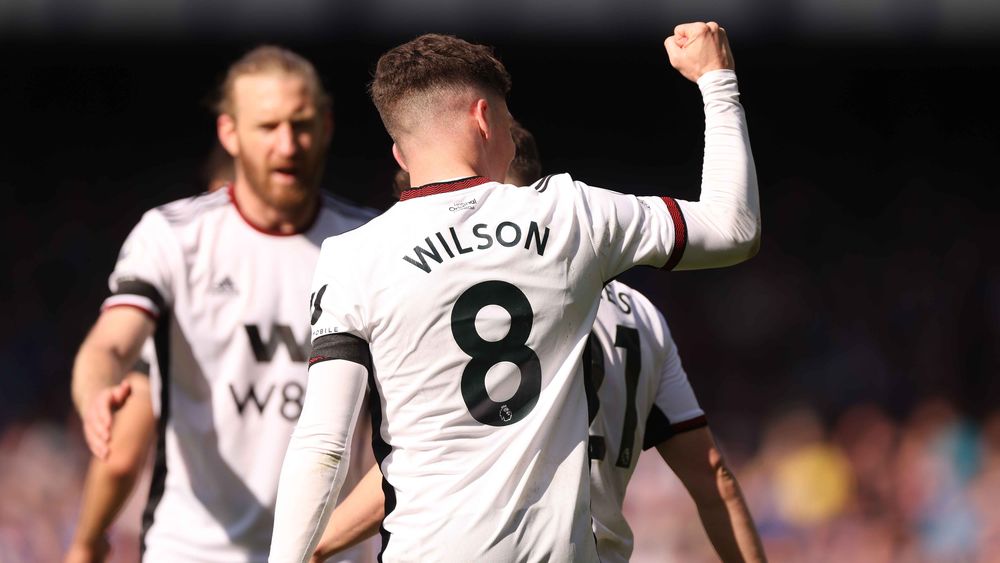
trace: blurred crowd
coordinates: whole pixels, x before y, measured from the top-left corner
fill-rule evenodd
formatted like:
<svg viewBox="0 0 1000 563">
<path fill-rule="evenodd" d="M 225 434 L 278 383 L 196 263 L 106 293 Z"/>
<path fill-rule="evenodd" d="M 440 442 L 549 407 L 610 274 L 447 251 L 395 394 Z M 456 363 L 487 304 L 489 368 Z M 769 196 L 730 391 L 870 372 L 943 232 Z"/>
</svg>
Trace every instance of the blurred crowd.
<svg viewBox="0 0 1000 563">
<path fill-rule="evenodd" d="M 754 516 L 770 559 L 776 562 L 1000 562 L 1000 430 L 1000 411 L 991 412 L 979 423 L 969 420 L 942 398 L 923 401 L 907 416 L 896 420 L 874 404 L 849 408 L 831 424 L 824 424 L 813 410 L 796 407 L 775 417 L 763 427 L 763 439 L 749 457 L 731 460 Z M 683 489 L 659 460 L 648 455 L 641 458 L 625 507 L 637 537 L 633 561 L 717 561 L 698 523 L 695 510 Z"/>
<path fill-rule="evenodd" d="M 1000 410 L 990 412 L 980 420 L 969 419 L 942 398 L 923 400 L 906 417 L 893 417 L 874 404 L 854 406 L 829 423 L 808 407 L 793 407 L 772 417 L 761 428 L 761 438 L 755 449 L 728 448 L 725 434 L 718 437 L 748 499 L 771 562 L 1000 562 Z M 59 560 L 73 530 L 87 457 L 76 420 L 71 418 L 64 424 L 45 422 L 8 425 L 0 439 L 0 562 L 11 563 Z M 641 457 L 624 508 L 636 536 L 633 560 L 638 563 L 670 561 L 687 562 L 718 561 L 700 525 L 692 500 L 653 450 Z M 139 520 L 146 486 L 143 482 L 112 531 L 112 563 L 135 561 L 138 551 Z M 724 420 L 722 412 L 713 419 Z"/>
</svg>

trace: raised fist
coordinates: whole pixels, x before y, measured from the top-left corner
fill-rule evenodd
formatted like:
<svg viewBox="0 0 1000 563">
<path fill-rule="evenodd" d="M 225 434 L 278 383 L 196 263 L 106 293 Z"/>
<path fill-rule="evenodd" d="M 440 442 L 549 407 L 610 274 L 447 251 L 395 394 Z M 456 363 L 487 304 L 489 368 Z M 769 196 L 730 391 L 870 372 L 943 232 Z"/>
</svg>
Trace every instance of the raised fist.
<svg viewBox="0 0 1000 563">
<path fill-rule="evenodd" d="M 667 38 L 664 43 L 671 65 L 685 77 L 695 82 L 706 72 L 721 69 L 734 69 L 735 65 L 725 30 L 714 22 L 695 22 L 677 25 L 673 35 Z"/>
</svg>

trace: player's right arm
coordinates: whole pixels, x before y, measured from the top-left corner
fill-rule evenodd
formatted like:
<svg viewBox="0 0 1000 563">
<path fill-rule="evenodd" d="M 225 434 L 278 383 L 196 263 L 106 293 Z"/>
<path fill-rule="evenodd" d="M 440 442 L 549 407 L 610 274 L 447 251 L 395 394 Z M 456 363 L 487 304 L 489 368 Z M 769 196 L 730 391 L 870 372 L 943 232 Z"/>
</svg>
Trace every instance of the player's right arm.
<svg viewBox="0 0 1000 563">
<path fill-rule="evenodd" d="M 100 316 L 80 347 L 73 366 L 72 393 L 74 403 L 82 419 L 86 441 L 93 454 L 102 460 L 108 455 L 113 413 L 124 404 L 129 394 L 129 384 L 122 381 L 127 371 L 135 364 L 143 344 L 151 335 L 172 302 L 175 272 L 183 271 L 184 263 L 174 233 L 166 217 L 158 210 L 153 209 L 145 214 L 126 239 L 109 280 L 110 295 L 104 302 Z"/>
<path fill-rule="evenodd" d="M 696 504 L 703 527 L 721 560 L 727 562 L 736 561 L 765 562 L 765 556 L 753 521 L 735 476 L 728 468 L 716 445 L 683 366 L 678 349 L 665 318 L 644 296 L 633 294 L 636 309 L 649 311 L 651 316 L 649 333 L 657 335 L 655 340 L 664 353 L 653 407 L 648 416 L 643 441 L 644 450 L 655 446 L 662 458 L 678 476 Z"/>
<path fill-rule="evenodd" d="M 707 427 L 701 427 L 678 434 L 656 446 L 660 455 L 676 474 L 692 497 L 696 505 L 704 528 L 715 550 L 723 562 L 765 562 L 766 558 L 759 536 L 747 505 L 735 476 L 728 468 Z"/>
<path fill-rule="evenodd" d="M 100 459 L 107 459 L 111 437 L 113 413 L 123 407 L 132 389 L 130 380 L 123 380 L 125 373 L 137 360 L 143 343 L 153 332 L 155 324 L 145 312 L 131 307 L 112 307 L 103 311 L 82 344 L 74 362 L 72 378 L 72 390 L 74 402 L 81 417 L 86 441 L 93 454 Z"/>
<path fill-rule="evenodd" d="M 79 518 L 74 536 L 66 555 L 65 563 L 87 563 L 105 561 L 110 546 L 105 535 L 108 529 L 128 499 L 144 467 L 148 452 L 154 438 L 155 422 L 147 374 L 132 371 L 126 379 L 131 388 L 131 397 L 115 416 L 110 444 L 110 453 L 106 459 L 92 458 L 85 481 Z"/>
</svg>

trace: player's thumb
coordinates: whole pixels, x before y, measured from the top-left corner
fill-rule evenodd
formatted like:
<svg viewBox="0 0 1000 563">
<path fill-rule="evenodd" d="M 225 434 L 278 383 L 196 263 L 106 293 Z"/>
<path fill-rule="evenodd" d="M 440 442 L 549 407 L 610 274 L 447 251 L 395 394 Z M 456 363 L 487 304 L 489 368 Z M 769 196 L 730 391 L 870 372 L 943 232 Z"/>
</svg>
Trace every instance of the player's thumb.
<svg viewBox="0 0 1000 563">
<path fill-rule="evenodd" d="M 112 404 L 115 408 L 121 406 L 131 393 L 131 385 L 128 381 L 124 381 L 114 388 L 111 394 L 112 400 Z"/>
</svg>

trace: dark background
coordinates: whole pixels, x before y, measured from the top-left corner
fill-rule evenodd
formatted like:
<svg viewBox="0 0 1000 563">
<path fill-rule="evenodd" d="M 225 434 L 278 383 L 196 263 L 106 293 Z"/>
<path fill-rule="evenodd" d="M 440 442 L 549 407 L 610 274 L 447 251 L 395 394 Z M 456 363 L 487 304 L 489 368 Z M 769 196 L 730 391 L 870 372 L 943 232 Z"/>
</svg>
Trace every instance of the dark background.
<svg viewBox="0 0 1000 563">
<path fill-rule="evenodd" d="M 729 29 L 757 166 L 764 226 L 762 252 L 748 263 L 724 270 L 666 274 L 643 268 L 622 276 L 664 309 L 698 398 L 738 476 L 773 561 L 959 561 L 1000 551 L 1000 385 L 1000 225 L 997 170 L 1000 143 L 996 80 L 1000 66 L 1000 4 L 958 0 L 874 0 L 862 3 L 789 0 L 652 3 L 643 0 L 425 1 L 216 0 L 4 0 L 0 5 L 0 192 L 3 198 L 0 292 L 0 502 L 0 561 L 57 561 L 72 535 L 87 456 L 68 393 L 73 354 L 96 317 L 119 246 L 145 209 L 202 190 L 201 168 L 214 144 L 214 118 L 205 106 L 227 65 L 251 47 L 268 41 L 291 47 L 313 61 L 335 98 L 336 129 L 325 180 L 326 189 L 380 210 L 391 205 L 391 145 L 364 90 L 379 53 L 424 31 L 438 31 L 492 44 L 515 80 L 509 108 L 537 137 L 546 173 L 567 171 L 584 182 L 625 192 L 697 198 L 704 126 L 698 90 L 669 67 L 661 42 L 678 22 L 715 18 Z M 687 499 L 641 465 L 633 485 L 647 504 L 626 500 L 626 513 L 637 530 L 637 560 L 713 560 Z M 113 538 L 122 562 L 134 557 L 138 517 L 134 512 Z"/>
<path fill-rule="evenodd" d="M 1000 308 L 998 293 L 996 163 L 1000 146 L 994 89 L 986 85 L 999 69 L 997 45 L 937 45 L 930 43 L 742 38 L 739 29 L 730 30 L 758 169 L 764 221 L 763 248 L 758 258 L 730 270 L 665 274 L 635 271 L 622 278 L 647 292 L 666 312 L 701 401 L 711 411 L 760 416 L 795 401 L 807 401 L 831 416 L 856 401 L 875 400 L 900 415 L 925 393 L 945 394 L 974 416 L 996 404 Z M 335 97 L 336 130 L 324 185 L 330 190 L 378 209 L 390 206 L 391 145 L 364 90 L 379 54 L 409 35 L 301 41 L 290 37 L 214 40 L 21 38 L 3 46 L 1 104 L 5 111 L 0 186 L 7 199 L 2 224 L 8 275 L 0 282 L 9 319 L 2 327 L 1 420 L 63 416 L 69 408 L 68 382 L 73 352 L 96 316 L 119 245 L 145 209 L 200 190 L 199 170 L 214 142 L 214 118 L 205 104 L 228 63 L 265 38 L 291 46 L 313 60 Z M 510 109 L 537 136 L 546 173 L 567 171 L 590 184 L 636 193 L 697 198 L 703 126 L 698 90 L 669 67 L 659 32 L 616 37 L 512 38 L 472 32 L 467 37 L 493 43 L 514 78 Z"/>
</svg>

